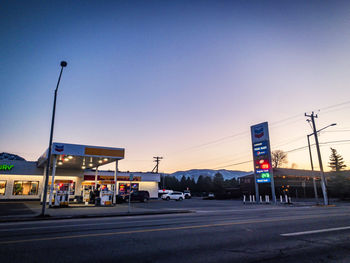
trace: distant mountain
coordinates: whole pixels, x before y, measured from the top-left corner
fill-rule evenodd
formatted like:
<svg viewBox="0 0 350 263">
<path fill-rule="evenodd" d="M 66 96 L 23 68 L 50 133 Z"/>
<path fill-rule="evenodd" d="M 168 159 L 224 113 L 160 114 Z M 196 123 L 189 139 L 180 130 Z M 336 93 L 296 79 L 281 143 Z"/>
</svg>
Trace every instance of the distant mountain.
<svg viewBox="0 0 350 263">
<path fill-rule="evenodd" d="M 7 153 L 8 152 L 3 152 L 1 153 L 0 154 L 0 160 L 14 160 L 25 161 L 25 159 L 15 154 Z"/>
<path fill-rule="evenodd" d="M 223 175 L 224 180 L 230 180 L 230 179 L 242 177 L 247 175 L 252 174 L 252 172 L 248 172 L 231 170 L 224 170 L 226 169 L 220 170 L 200 169 L 191 169 L 193 170 L 183 171 L 178 171 L 174 173 L 170 174 L 167 175 L 171 176 L 175 176 L 178 180 L 181 180 L 182 176 L 193 178 L 196 182 L 197 180 L 200 175 L 213 177 L 216 175 L 215 174 L 219 173 Z"/>
</svg>

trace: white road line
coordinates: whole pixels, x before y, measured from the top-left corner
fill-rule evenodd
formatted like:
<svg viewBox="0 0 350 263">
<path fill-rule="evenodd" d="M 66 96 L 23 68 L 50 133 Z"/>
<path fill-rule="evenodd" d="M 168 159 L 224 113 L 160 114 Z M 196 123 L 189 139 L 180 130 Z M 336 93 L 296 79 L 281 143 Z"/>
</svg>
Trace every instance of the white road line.
<svg viewBox="0 0 350 263">
<path fill-rule="evenodd" d="M 268 207 L 264 208 L 259 207 L 255 208 L 239 209 L 215 210 L 198 210 L 192 209 L 194 211 L 200 213 L 216 213 L 221 212 L 219 213 L 236 212 L 252 212 L 261 211 L 265 211 L 274 210 L 272 211 L 279 210 L 283 210 L 287 211 L 286 207 Z M 190 211 L 191 209 L 191 208 L 189 209 Z M 311 207 L 306 207 L 309 208 Z"/>
<path fill-rule="evenodd" d="M 350 226 L 346 226 L 348 227 L 342 227 L 334 228 L 322 229 L 309 231 L 297 232 L 291 233 L 279 234 L 282 236 L 294 236 L 305 235 L 319 233 L 329 232 L 342 230 L 346 230 L 350 229 Z"/>
</svg>

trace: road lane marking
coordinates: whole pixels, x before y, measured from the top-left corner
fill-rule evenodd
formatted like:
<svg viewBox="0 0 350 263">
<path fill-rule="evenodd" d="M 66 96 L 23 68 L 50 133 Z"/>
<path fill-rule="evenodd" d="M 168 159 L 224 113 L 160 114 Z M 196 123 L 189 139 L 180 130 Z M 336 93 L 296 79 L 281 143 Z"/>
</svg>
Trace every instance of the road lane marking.
<svg viewBox="0 0 350 263">
<path fill-rule="evenodd" d="M 0 228 L 0 232 L 8 232 L 28 230 L 50 229 L 51 230 L 63 228 L 78 227 L 96 226 L 113 225 L 118 225 L 122 224 L 126 227 L 133 224 L 138 223 L 153 223 L 157 222 L 161 223 L 165 218 L 156 218 L 158 219 L 153 219 L 145 221 L 146 220 L 138 220 L 127 222 L 123 221 L 121 222 L 118 220 L 110 222 L 99 222 L 89 223 L 71 224 L 67 224 L 57 225 L 53 224 L 49 225 L 45 224 L 45 226 L 35 225 L 33 226 L 21 227 L 16 226 L 15 228 Z M 181 221 L 180 223 L 189 223 L 193 223 L 194 217 L 182 219 L 174 218 L 168 218 L 167 223 L 178 223 L 180 222 L 172 222 L 175 221 Z M 231 223 L 233 219 L 234 220 L 241 220 L 244 215 L 239 215 L 239 217 L 233 218 L 219 218 L 214 221 L 225 221 L 230 220 Z M 138 227 L 151 227 L 151 225 L 144 225 Z M 253 220 L 256 218 L 244 218 L 247 220 Z M 315 216 L 315 214 L 310 214 L 307 216 Z M 324 214 L 317 214 L 318 217 Z M 135 219 L 130 217 L 127 219 Z M 345 214 L 339 214 L 340 216 Z M 281 216 L 277 217 L 281 219 Z M 199 221 L 202 221 L 200 220 L 196 219 Z M 2 226 L 0 223 L 0 227 Z M 21 225 L 21 223 L 18 224 Z M 38 222 L 33 222 L 36 223 Z M 47 223 L 49 222 L 44 222 Z M 196 222 L 199 223 L 201 222 Z"/>
<path fill-rule="evenodd" d="M 197 229 L 204 228 L 225 226 L 240 225 L 247 224 L 262 223 L 282 221 L 299 220 L 310 219 L 315 218 L 335 216 L 339 216 L 339 214 L 335 215 L 319 216 L 303 216 L 276 218 L 253 220 L 238 221 L 225 223 L 221 223 L 201 225 L 196 225 L 176 227 L 159 228 L 149 229 L 132 230 L 128 231 L 111 232 L 101 233 L 87 234 L 64 236 L 58 236 L 42 238 L 38 238 L 18 240 L 14 240 L 0 241 L 0 245 L 21 243 L 41 241 L 46 241 L 68 239 L 79 238 L 108 236 L 119 235 L 131 234 L 140 233 L 155 232 L 176 230 Z M 344 216 L 348 216 L 348 214 L 343 214 Z"/>
<path fill-rule="evenodd" d="M 341 227 L 333 228 L 323 229 L 307 231 L 299 232 L 290 233 L 280 234 L 282 236 L 294 236 L 305 235 L 319 233 L 329 232 L 342 230 L 346 230 L 350 229 L 350 226 L 346 226 L 348 227 Z"/>
</svg>

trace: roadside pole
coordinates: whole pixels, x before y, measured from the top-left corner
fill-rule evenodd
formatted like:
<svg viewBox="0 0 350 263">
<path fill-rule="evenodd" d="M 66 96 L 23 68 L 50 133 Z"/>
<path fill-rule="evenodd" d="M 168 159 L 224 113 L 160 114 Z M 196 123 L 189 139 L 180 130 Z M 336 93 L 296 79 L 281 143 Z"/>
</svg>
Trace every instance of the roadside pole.
<svg viewBox="0 0 350 263">
<path fill-rule="evenodd" d="M 51 123 L 50 136 L 48 149 L 46 155 L 47 153 L 46 169 L 44 182 L 43 199 L 42 206 L 42 210 L 40 216 L 45 216 L 46 205 L 47 197 L 48 185 L 50 168 L 51 158 L 51 151 L 53 138 L 54 124 L 55 118 L 56 104 L 58 88 L 59 86 L 63 70 L 63 68 L 67 66 L 67 62 L 65 61 L 61 61 L 60 66 L 61 64 L 61 69 L 56 87 L 54 94 L 54 101 L 52 115 Z"/>
<path fill-rule="evenodd" d="M 259 186 L 258 186 L 256 173 L 254 171 L 254 175 L 255 189 L 255 198 L 257 203 L 259 203 Z"/>
<path fill-rule="evenodd" d="M 323 167 L 322 161 L 319 144 L 317 131 L 314 119 L 316 117 L 317 119 L 317 115 L 313 114 L 315 113 L 313 111 L 311 115 L 308 115 L 305 113 L 306 118 L 307 117 L 310 117 L 311 119 L 312 124 L 313 128 L 313 132 L 315 140 L 316 146 L 319 162 L 320 171 L 321 177 L 321 184 L 324 200 L 324 205 L 328 205 L 328 199 L 326 185 Z"/>
<path fill-rule="evenodd" d="M 133 180 L 133 174 L 130 174 L 129 177 L 129 186 L 130 184 L 129 190 L 129 194 L 128 209 L 128 213 L 130 213 L 130 207 L 131 195 L 131 191 L 132 189 L 131 184 Z"/>
<path fill-rule="evenodd" d="M 308 144 L 310 159 L 311 166 L 311 170 L 314 171 L 314 169 L 312 157 L 311 147 L 310 143 L 310 139 L 309 137 L 313 134 L 308 134 L 310 135 L 307 135 Z M 316 179 L 315 175 L 313 175 L 313 185 L 315 197 L 317 204 L 318 202 L 318 196 L 317 192 Z"/>
<path fill-rule="evenodd" d="M 277 203 L 275 191 L 274 177 L 273 174 L 273 169 L 274 168 L 270 169 L 271 187 L 271 193 L 273 202 L 276 206 Z M 269 162 L 271 166 L 272 163 L 271 156 L 271 152 L 269 155 Z M 271 149 L 270 145 L 270 141 L 268 141 L 268 149 Z"/>
</svg>

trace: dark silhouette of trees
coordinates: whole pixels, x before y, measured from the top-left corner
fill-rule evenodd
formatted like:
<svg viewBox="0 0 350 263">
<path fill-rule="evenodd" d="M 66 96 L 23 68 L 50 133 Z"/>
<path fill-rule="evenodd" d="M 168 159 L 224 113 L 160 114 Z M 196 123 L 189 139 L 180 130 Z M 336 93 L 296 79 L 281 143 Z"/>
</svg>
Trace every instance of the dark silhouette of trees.
<svg viewBox="0 0 350 263">
<path fill-rule="evenodd" d="M 341 173 L 335 173 L 330 179 L 328 182 L 328 187 L 330 194 L 331 197 L 335 197 L 343 199 L 348 198 L 350 197 L 350 180 L 347 178 Z"/>
<path fill-rule="evenodd" d="M 177 191 L 183 191 L 189 189 L 193 193 L 201 194 L 208 193 L 212 192 L 216 194 L 222 194 L 225 192 L 225 188 L 237 188 L 239 185 L 237 179 L 224 180 L 223 175 L 217 172 L 214 177 L 199 175 L 197 182 L 193 178 L 182 176 L 180 182 L 175 176 L 166 176 L 165 183 L 165 189 L 169 189 Z M 162 181 L 159 186 L 161 187 L 163 186 Z"/>
<path fill-rule="evenodd" d="M 221 193 L 224 192 L 224 179 L 222 175 L 223 174 L 217 173 L 216 173 L 213 179 L 213 184 L 212 182 L 213 188 L 212 187 L 213 191 L 213 192 L 217 193 Z"/>
</svg>

